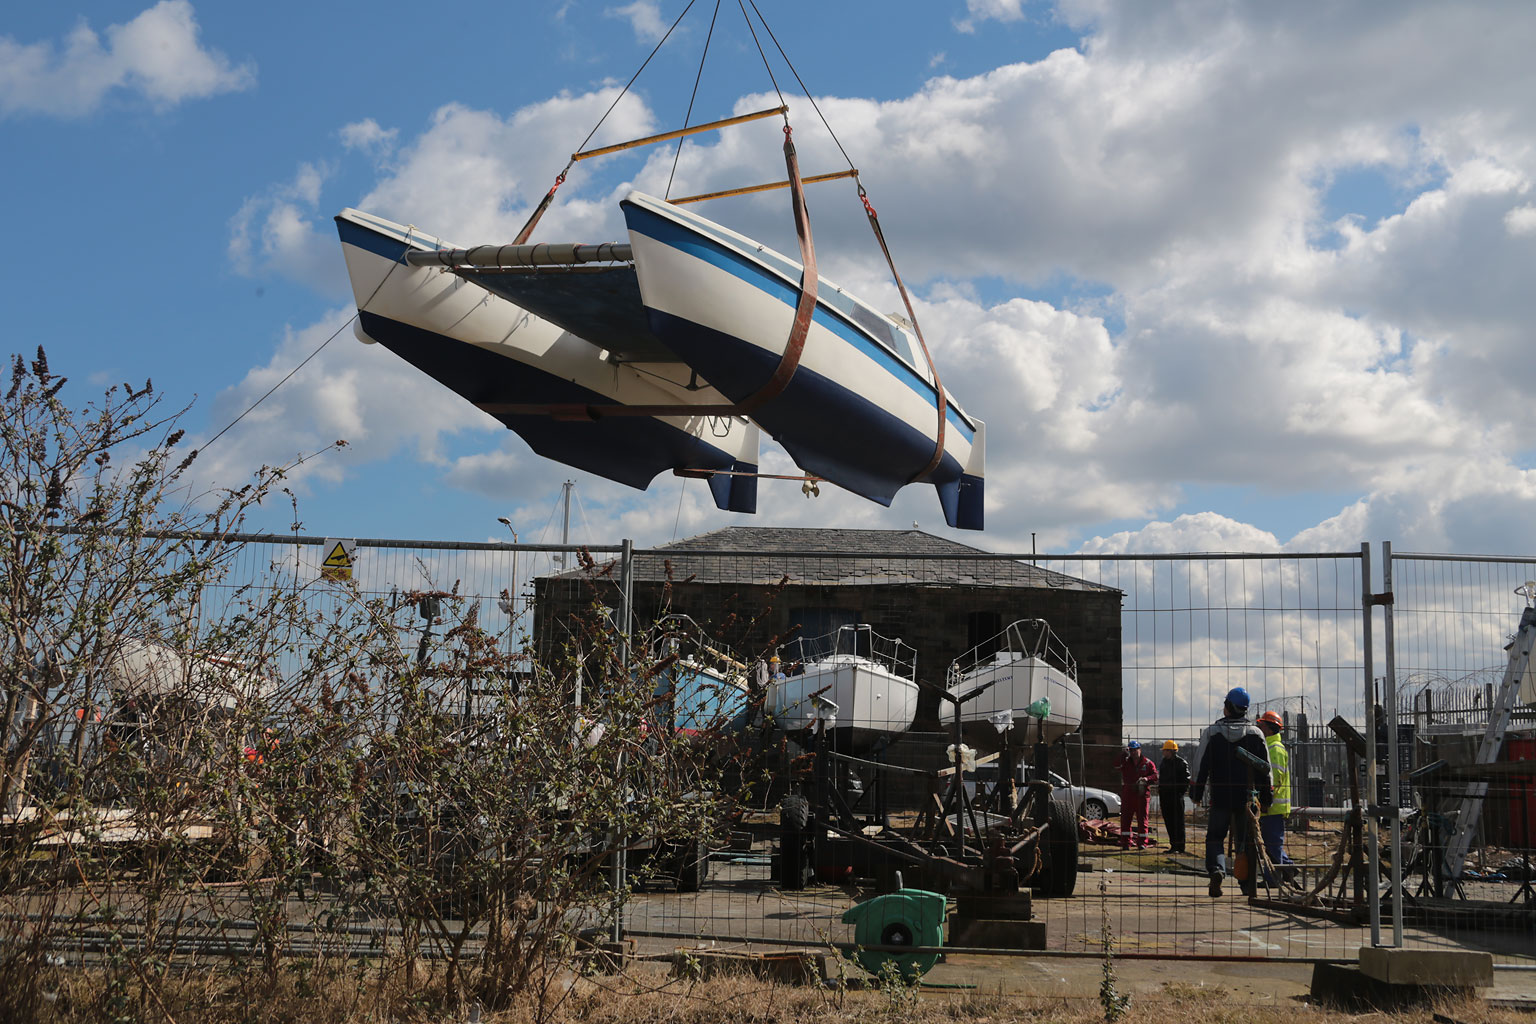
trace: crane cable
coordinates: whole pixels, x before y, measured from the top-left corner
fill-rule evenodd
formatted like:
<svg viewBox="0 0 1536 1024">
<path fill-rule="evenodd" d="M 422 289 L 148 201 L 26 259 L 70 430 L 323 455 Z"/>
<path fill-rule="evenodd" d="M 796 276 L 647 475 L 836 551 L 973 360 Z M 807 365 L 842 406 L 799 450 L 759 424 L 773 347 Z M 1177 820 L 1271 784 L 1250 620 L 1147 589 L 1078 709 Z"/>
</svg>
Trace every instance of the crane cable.
<svg viewBox="0 0 1536 1024">
<path fill-rule="evenodd" d="M 744 0 L 750 5 L 787 66 L 850 168 L 854 169 L 858 195 L 897 287 L 932 378 L 936 401 L 937 421 L 935 450 L 928 463 L 910 479 L 909 483 L 924 479 L 938 467 L 944 455 L 947 417 L 947 397 L 903 280 L 896 267 L 873 206 L 848 154 L 819 106 L 758 8 L 755 0 Z M 755 29 L 752 37 L 757 41 Z"/>
</svg>

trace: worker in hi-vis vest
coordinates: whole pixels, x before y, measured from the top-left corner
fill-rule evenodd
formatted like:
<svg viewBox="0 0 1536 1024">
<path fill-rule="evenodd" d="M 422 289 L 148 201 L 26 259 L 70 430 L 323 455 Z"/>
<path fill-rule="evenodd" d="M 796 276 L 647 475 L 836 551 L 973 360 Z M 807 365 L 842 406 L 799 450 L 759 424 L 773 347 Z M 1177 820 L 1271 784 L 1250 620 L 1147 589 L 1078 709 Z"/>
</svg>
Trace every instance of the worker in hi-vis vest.
<svg viewBox="0 0 1536 1024">
<path fill-rule="evenodd" d="M 1270 764 L 1273 797 L 1268 809 L 1263 812 L 1259 819 L 1261 837 L 1270 863 L 1284 874 L 1284 866 L 1292 863 L 1284 848 L 1285 831 L 1290 809 L 1290 780 L 1289 757 L 1282 740 L 1283 719 L 1276 711 L 1266 711 L 1258 717 L 1256 724 L 1264 735 Z M 1274 887 L 1279 881 L 1267 869 L 1264 873 L 1265 884 Z"/>
</svg>

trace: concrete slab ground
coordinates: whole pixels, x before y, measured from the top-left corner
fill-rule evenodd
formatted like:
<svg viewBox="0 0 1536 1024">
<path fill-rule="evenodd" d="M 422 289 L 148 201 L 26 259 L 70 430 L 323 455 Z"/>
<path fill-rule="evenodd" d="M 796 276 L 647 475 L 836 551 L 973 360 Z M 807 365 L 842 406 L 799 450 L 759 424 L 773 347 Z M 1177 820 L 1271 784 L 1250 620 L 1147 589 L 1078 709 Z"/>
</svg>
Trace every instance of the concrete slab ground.
<svg viewBox="0 0 1536 1024">
<path fill-rule="evenodd" d="M 1360 947 L 1370 945 L 1369 926 L 1321 918 L 1277 905 L 1251 905 L 1231 887 L 1219 900 L 1206 894 L 1206 879 L 1195 864 L 1141 865 L 1135 854 L 1096 858 L 1072 898 L 1035 900 L 1034 919 L 1046 928 L 1045 954 L 990 955 L 952 952 L 926 976 L 930 992 L 980 991 L 1070 999 L 1097 999 L 1102 976 L 1101 944 L 1106 928 L 1114 944 L 1116 984 L 1120 991 L 1142 999 L 1189 997 L 1197 990 L 1213 991 L 1240 1004 L 1287 1004 L 1310 999 L 1314 960 L 1358 965 Z M 774 948 L 826 949 L 826 943 L 852 941 L 851 929 L 841 923 L 841 912 L 866 893 L 831 885 L 784 893 L 772 885 L 764 857 L 740 863 L 715 865 L 703 891 L 693 894 L 657 892 L 636 896 L 626 907 L 626 934 L 636 936 L 641 953 L 661 957 L 683 947 L 765 951 Z M 1416 925 L 1405 928 L 1406 943 L 1431 955 L 1470 948 L 1492 950 L 1498 963 L 1536 967 L 1536 949 L 1526 928 L 1470 933 L 1458 928 Z M 1493 987 L 1478 993 L 1496 1003 L 1536 1008 L 1536 970 L 1495 970 Z"/>
</svg>

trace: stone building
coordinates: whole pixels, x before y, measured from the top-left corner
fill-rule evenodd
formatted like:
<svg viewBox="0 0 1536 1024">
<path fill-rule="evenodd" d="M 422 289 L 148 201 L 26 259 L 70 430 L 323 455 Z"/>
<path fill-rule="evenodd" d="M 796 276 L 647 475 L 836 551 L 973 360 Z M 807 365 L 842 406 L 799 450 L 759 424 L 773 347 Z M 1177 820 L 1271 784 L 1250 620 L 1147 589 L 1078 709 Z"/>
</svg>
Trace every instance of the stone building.
<svg viewBox="0 0 1536 1024">
<path fill-rule="evenodd" d="M 1122 730 L 1121 614 L 1122 592 L 915 530 L 877 530 L 729 527 L 635 554 L 633 593 L 636 631 L 668 612 L 687 614 L 745 660 L 763 658 L 794 635 L 821 636 L 844 624 L 867 623 L 880 635 L 899 638 L 916 650 L 918 678 L 942 686 L 950 662 L 1019 619 L 1044 618 L 1076 658 L 1084 705 L 1083 743 L 1089 747 L 1119 744 Z M 539 579 L 536 584 L 535 636 L 557 636 L 559 622 L 584 603 L 618 604 L 618 573 L 615 567 L 596 583 L 579 571 Z M 938 730 L 938 697 L 926 691 L 921 698 L 914 733 Z M 1108 773 L 1089 756 L 1085 782 L 1108 785 Z"/>
</svg>

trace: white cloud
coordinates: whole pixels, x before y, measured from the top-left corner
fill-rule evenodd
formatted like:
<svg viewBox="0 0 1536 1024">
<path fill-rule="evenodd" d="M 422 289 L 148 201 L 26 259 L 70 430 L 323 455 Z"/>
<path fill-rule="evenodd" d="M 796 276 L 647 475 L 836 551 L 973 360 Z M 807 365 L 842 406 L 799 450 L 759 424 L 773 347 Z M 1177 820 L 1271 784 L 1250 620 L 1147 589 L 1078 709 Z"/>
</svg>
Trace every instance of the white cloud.
<svg viewBox="0 0 1536 1024">
<path fill-rule="evenodd" d="M 373 118 L 366 118 L 360 121 L 347 124 L 340 129 L 339 134 L 344 147 L 349 150 L 359 150 L 376 156 L 386 154 L 393 149 L 398 135 L 398 128 L 383 129 Z"/>
<path fill-rule="evenodd" d="M 288 476 L 290 486 L 308 487 L 317 482 L 333 484 L 345 479 L 351 467 L 382 461 L 403 451 L 428 464 L 444 464 L 443 439 L 460 431 L 482 431 L 492 438 L 504 428 L 379 345 L 361 345 L 350 330 L 353 309 L 340 310 L 305 328 L 286 332 L 267 363 L 252 368 L 239 383 L 216 396 L 209 410 L 209 436 L 247 411 L 246 417 L 200 454 L 194 476 L 205 486 L 239 486 L 260 465 L 285 465 L 301 454 L 316 452 L 339 439 L 349 442 L 346 450 L 306 464 Z M 252 410 L 252 405 L 319 348 L 319 354 Z M 188 441 L 189 447 L 201 447 L 203 439 Z"/>
<path fill-rule="evenodd" d="M 157 108 L 169 108 L 185 101 L 249 88 L 255 84 L 255 64 L 233 65 L 222 52 L 202 47 L 192 5 L 186 0 L 163 0 L 126 23 L 105 29 L 106 42 L 82 20 L 59 46 L 51 42 L 22 43 L 9 36 L 0 36 L 0 116 L 22 114 L 76 117 L 92 113 L 115 88 L 139 94 Z"/>
<path fill-rule="evenodd" d="M 331 168 L 306 162 L 298 168 L 292 180 L 272 188 L 265 194 L 247 198 L 230 222 L 229 258 L 237 271 L 246 275 L 273 274 L 315 287 L 319 291 L 332 295 L 344 294 L 347 286 L 344 268 L 329 221 L 316 222 L 321 191 Z"/>
<path fill-rule="evenodd" d="M 625 19 L 629 22 L 638 40 L 645 43 L 654 44 L 663 38 L 666 34 L 669 23 L 661 16 L 656 0 L 634 0 L 634 2 L 618 7 L 606 8 L 605 15 Z"/>
<path fill-rule="evenodd" d="M 1178 516 L 1173 522 L 1154 521 L 1137 530 L 1120 532 L 1107 537 L 1093 537 L 1079 546 L 1078 553 L 1086 554 L 1212 552 L 1272 553 L 1280 551 L 1280 545 L 1272 534 L 1212 512 Z"/>
<path fill-rule="evenodd" d="M 967 16 L 955 22 L 956 30 L 966 34 L 974 34 L 978 23 L 990 20 L 1006 22 L 1022 20 L 1025 16 L 1024 7 L 1026 0 L 966 0 Z"/>
<path fill-rule="evenodd" d="M 563 94 L 524 107 L 504 118 L 492 112 L 450 103 L 435 112 L 426 131 L 402 147 L 390 171 L 356 206 L 465 244 L 512 238 L 591 126 L 597 124 L 620 94 L 616 85 L 579 95 Z M 595 237 L 618 229 L 617 206 L 606 184 L 596 184 L 604 159 L 580 163 L 540 226 L 541 237 Z M 642 136 L 652 130 L 653 116 L 640 98 L 629 92 L 613 108 L 591 146 Z"/>
<path fill-rule="evenodd" d="M 1506 213 L 1503 221 L 1506 231 L 1512 236 L 1522 236 L 1536 234 L 1536 206 L 1524 205 L 1511 209 Z"/>
<path fill-rule="evenodd" d="M 1315 544 L 1334 550 L 1386 538 L 1417 549 L 1524 550 L 1533 499 L 1528 439 L 1536 426 L 1523 373 L 1536 296 L 1526 280 L 1535 238 L 1536 116 L 1522 98 L 1536 91 L 1536 71 L 1518 42 L 1536 32 L 1536 13 L 1495 5 L 1402 4 L 1368 11 L 1323 3 L 1264 6 L 1086 1 L 1061 4 L 1061 14 L 1086 34 L 1084 46 L 964 79 L 937 77 L 912 96 L 884 100 L 831 96 L 818 99 L 862 172 L 948 387 L 970 411 L 988 420 L 988 535 L 970 539 L 998 549 L 1027 550 L 1031 531 L 1046 549 L 1074 544 L 1087 523 L 1151 522 L 1090 544 L 1261 550 Z M 451 104 L 440 109 L 358 205 L 468 244 L 509 238 L 615 92 L 612 87 L 533 102 L 507 115 Z M 899 306 L 856 200 L 843 184 L 811 191 L 818 255 L 829 277 L 893 310 Z M 672 195 L 771 179 L 783 168 L 776 129 L 704 135 L 682 147 Z M 937 527 L 932 488 L 908 487 L 889 511 L 829 490 L 813 502 L 765 481 L 762 522 Z M 1284 495 L 1362 495 L 1308 530 L 1244 524 L 1222 511 L 1176 515 L 1188 492 L 1214 486 Z M 546 237 L 617 238 L 618 173 L 579 164 L 540 231 Z M 636 506 L 618 489 L 613 522 L 664 540 L 678 523 L 743 522 L 713 511 L 703 490 L 662 488 Z M 794 251 L 782 193 L 721 203 L 708 213 L 769 244 Z M 1396 212 L 1329 210 L 1331 181 L 1368 167 L 1401 189 Z M 305 208 L 290 198 L 296 217 L 248 217 L 250 251 L 288 252 L 305 238 Z M 808 174 L 838 168 L 840 154 L 809 117 L 795 121 L 801 164 Z M 452 469 L 459 486 L 482 490 L 505 478 L 514 447 Z M 671 176 L 671 151 L 615 163 L 638 187 L 661 192 Z M 608 139 L 654 131 L 650 110 L 629 96 L 610 119 Z M 1064 282 L 1090 295 L 1066 310 L 1011 294 Z M 973 17 L 1009 18 L 1022 4 L 971 4 Z M 767 96 L 740 96 L 738 112 L 773 105 Z"/>
</svg>

